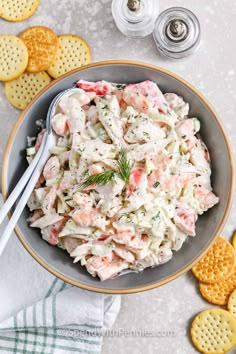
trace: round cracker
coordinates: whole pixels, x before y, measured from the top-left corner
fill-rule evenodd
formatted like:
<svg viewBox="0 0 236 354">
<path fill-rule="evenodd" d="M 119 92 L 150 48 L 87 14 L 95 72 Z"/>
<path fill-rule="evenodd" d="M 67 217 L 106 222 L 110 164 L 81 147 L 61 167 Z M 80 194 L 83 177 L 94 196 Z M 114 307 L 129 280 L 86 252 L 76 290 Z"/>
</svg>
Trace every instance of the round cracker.
<svg viewBox="0 0 236 354">
<path fill-rule="evenodd" d="M 236 286 L 236 268 L 235 266 L 234 272 L 230 277 L 223 281 L 218 282 L 213 284 L 208 284 L 200 282 L 199 283 L 199 289 L 202 296 L 209 302 L 213 304 L 220 305 L 226 305 L 228 301 L 230 295 L 235 288 Z"/>
<path fill-rule="evenodd" d="M 230 295 L 228 301 L 227 308 L 231 314 L 235 316 L 236 318 L 236 287 Z"/>
<path fill-rule="evenodd" d="M 0 0 L 0 17 L 4 18 L 6 20 L 14 22 L 22 21 L 28 18 L 34 14 L 38 7 L 40 0 Z"/>
<path fill-rule="evenodd" d="M 27 29 L 23 32 L 19 36 L 23 41 L 27 47 L 29 56 L 28 64 L 26 70 L 33 73 L 47 70 L 54 62 L 57 56 L 59 45 L 59 41 L 57 36 L 55 32 L 49 28 L 44 26 L 35 26 Z"/>
<path fill-rule="evenodd" d="M 201 352 L 205 354 L 222 354 L 231 349 L 236 343 L 236 320 L 228 311 L 218 308 L 211 308 L 213 309 L 208 309 L 198 314 L 193 321 L 191 327 L 191 335 L 192 341 L 196 348 Z"/>
<path fill-rule="evenodd" d="M 16 107 L 16 108 L 23 109 L 28 105 L 36 94 L 40 91 L 48 84 L 51 82 L 51 78 L 49 76 L 46 72 L 34 73 L 28 73 L 24 72 L 18 79 L 11 81 L 5 83 L 5 90 L 6 96 L 10 103 Z"/>
<path fill-rule="evenodd" d="M 0 80 L 5 81 L 13 80 L 19 76 L 25 71 L 28 61 L 28 52 L 27 48 L 22 40 L 16 36 L 12 35 L 0 35 Z"/>
<path fill-rule="evenodd" d="M 235 258 L 235 251 L 231 244 L 228 241 L 221 237 L 219 237 L 216 241 L 213 246 L 210 250 L 192 269 L 193 273 L 200 281 L 205 283 L 212 284 L 219 281 L 227 279 L 234 272 Z"/>
<path fill-rule="evenodd" d="M 56 78 L 76 68 L 86 65 L 90 63 L 91 56 L 90 49 L 87 43 L 81 37 L 74 35 L 67 34 L 65 35 L 59 36 L 59 48 L 58 55 L 54 63 L 47 71 L 52 78 Z"/>
</svg>

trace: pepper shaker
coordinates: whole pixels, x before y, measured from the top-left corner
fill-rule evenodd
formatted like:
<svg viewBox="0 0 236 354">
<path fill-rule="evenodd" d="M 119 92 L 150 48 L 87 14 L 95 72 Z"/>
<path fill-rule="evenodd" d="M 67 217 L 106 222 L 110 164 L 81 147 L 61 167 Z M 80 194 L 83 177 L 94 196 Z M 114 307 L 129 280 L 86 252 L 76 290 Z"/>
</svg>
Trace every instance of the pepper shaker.
<svg viewBox="0 0 236 354">
<path fill-rule="evenodd" d="M 148 36 L 152 33 L 154 28 L 155 22 L 159 13 L 159 4 L 158 0 L 112 0 L 112 14 L 118 28 L 122 33 L 129 37 L 136 38 L 144 38 Z"/>
<path fill-rule="evenodd" d="M 179 7 L 174 7 L 166 10 L 161 13 L 158 17 L 156 21 L 155 26 L 153 33 L 153 37 L 158 48 L 161 53 L 168 57 L 173 59 L 177 59 L 185 57 L 193 53 L 198 47 L 200 43 L 200 34 L 201 36 L 200 24 L 196 16 L 189 10 L 185 8 Z"/>
</svg>

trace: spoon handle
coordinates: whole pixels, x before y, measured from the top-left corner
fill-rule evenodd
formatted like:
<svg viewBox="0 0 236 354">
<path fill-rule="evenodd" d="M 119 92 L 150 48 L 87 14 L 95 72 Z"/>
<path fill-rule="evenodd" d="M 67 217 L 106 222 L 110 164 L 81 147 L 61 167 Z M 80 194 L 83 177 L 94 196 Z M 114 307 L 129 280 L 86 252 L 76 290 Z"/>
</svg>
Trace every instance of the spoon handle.
<svg viewBox="0 0 236 354">
<path fill-rule="evenodd" d="M 0 256 L 8 241 L 17 222 L 35 186 L 40 176 L 44 166 L 49 156 L 49 148 L 52 144 L 54 137 L 48 136 L 45 132 L 44 136 L 45 140 L 42 142 L 43 148 L 43 152 L 39 158 L 36 166 L 33 172 L 30 177 L 29 181 L 17 205 L 13 214 L 0 239 Z"/>
<path fill-rule="evenodd" d="M 0 210 L 0 225 L 17 199 L 24 189 L 24 188 L 29 180 L 37 165 L 44 149 L 45 144 L 46 140 L 46 135 L 48 134 L 44 134 L 43 140 L 41 145 L 38 151 L 33 160 L 22 176 L 12 192 Z"/>
</svg>

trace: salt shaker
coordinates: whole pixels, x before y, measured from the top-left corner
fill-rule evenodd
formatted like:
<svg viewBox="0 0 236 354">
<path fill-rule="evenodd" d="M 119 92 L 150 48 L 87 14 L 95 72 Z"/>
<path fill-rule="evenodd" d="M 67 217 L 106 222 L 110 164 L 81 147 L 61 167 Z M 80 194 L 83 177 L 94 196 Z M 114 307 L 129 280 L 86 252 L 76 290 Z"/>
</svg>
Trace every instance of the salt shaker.
<svg viewBox="0 0 236 354">
<path fill-rule="evenodd" d="M 153 36 L 158 49 L 166 56 L 173 59 L 177 59 L 185 57 L 193 53 L 198 47 L 200 43 L 200 37 L 201 33 L 200 28 L 200 24 L 196 16 L 189 10 L 185 8 L 179 7 L 172 7 L 162 12 L 158 17 L 156 21 L 155 26 L 153 33 Z"/>
<path fill-rule="evenodd" d="M 150 35 L 153 31 L 155 22 L 159 13 L 159 4 L 158 0 L 112 0 L 112 14 L 118 28 L 122 33 L 129 37 L 136 38 L 144 38 Z"/>
</svg>

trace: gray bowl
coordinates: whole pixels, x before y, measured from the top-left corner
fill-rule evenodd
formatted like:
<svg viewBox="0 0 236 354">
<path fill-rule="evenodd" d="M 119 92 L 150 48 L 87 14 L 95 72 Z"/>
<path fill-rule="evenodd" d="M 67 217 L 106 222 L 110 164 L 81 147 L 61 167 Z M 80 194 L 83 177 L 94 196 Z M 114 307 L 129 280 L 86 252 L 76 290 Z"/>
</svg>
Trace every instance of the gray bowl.
<svg viewBox="0 0 236 354">
<path fill-rule="evenodd" d="M 190 103 L 190 116 L 198 117 L 201 122 L 201 136 L 208 146 L 212 161 L 212 183 L 214 191 L 220 198 L 220 203 L 198 219 L 196 227 L 196 237 L 189 237 L 180 251 L 175 253 L 171 261 L 155 268 L 149 268 L 138 274 L 132 273 L 102 282 L 88 274 L 85 268 L 74 264 L 68 254 L 56 247 L 51 246 L 42 239 L 39 230 L 29 228 L 26 220 L 29 215 L 29 211 L 26 207 L 20 218 L 16 228 L 16 232 L 20 240 L 29 253 L 44 267 L 56 276 L 69 283 L 88 290 L 107 293 L 133 293 L 151 289 L 164 284 L 174 279 L 190 269 L 199 258 L 204 255 L 221 231 L 228 215 L 232 200 L 234 175 L 232 154 L 226 134 L 218 117 L 205 98 L 190 85 L 179 77 L 163 69 L 150 65 L 127 61 L 113 61 L 96 63 L 71 72 L 54 81 L 38 95 L 20 116 L 15 125 L 9 138 L 4 157 L 2 176 L 3 193 L 4 197 L 11 191 L 27 167 L 25 156 L 26 140 L 27 136 L 37 135 L 36 120 L 45 118 L 50 102 L 59 92 L 73 86 L 78 79 L 94 81 L 103 79 L 109 81 L 124 83 L 131 83 L 146 80 L 157 82 L 163 92 L 174 92 L 183 97 L 185 101 Z"/>
</svg>

